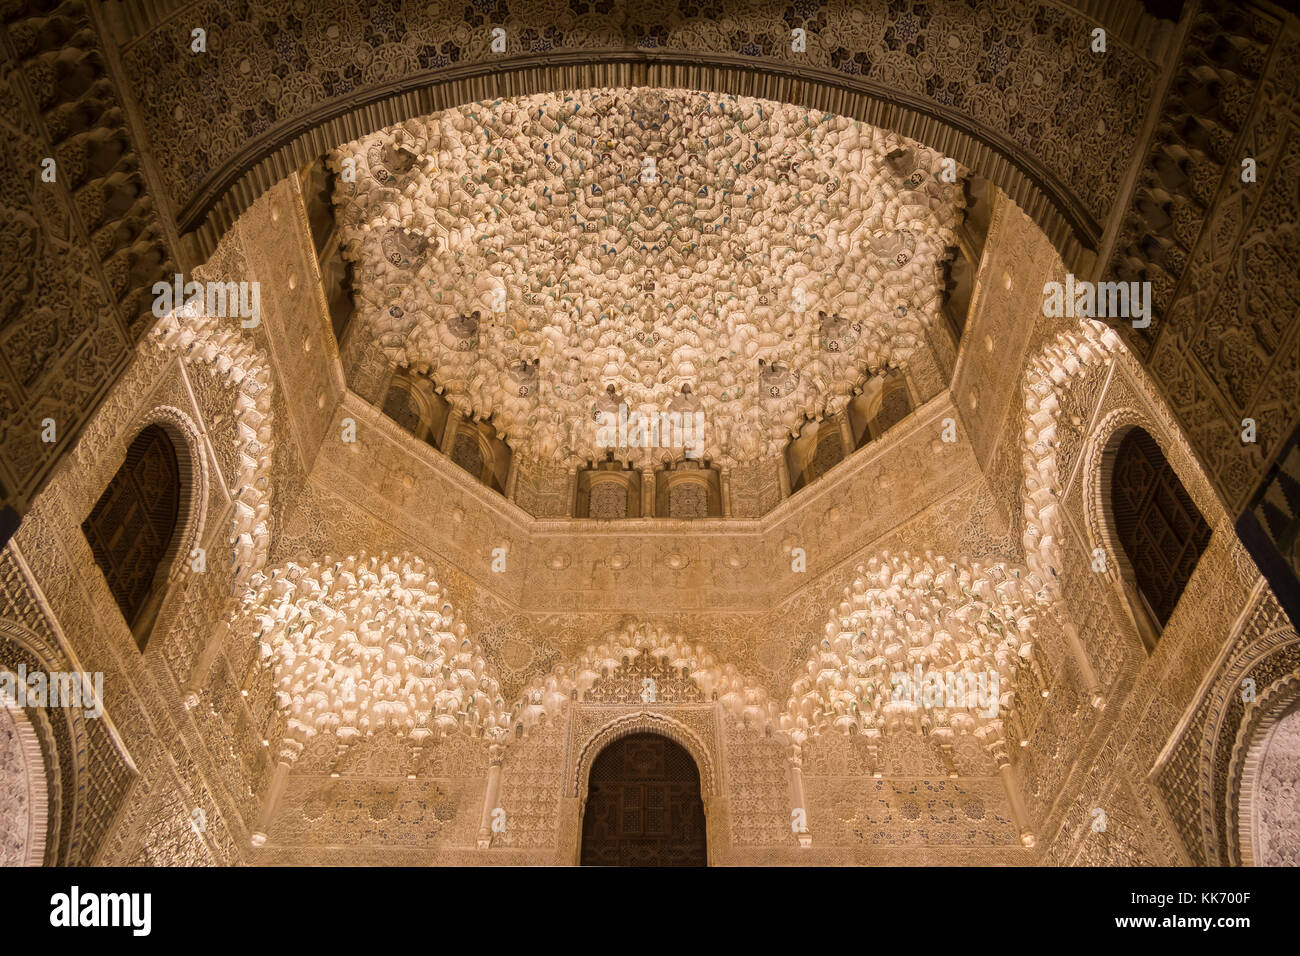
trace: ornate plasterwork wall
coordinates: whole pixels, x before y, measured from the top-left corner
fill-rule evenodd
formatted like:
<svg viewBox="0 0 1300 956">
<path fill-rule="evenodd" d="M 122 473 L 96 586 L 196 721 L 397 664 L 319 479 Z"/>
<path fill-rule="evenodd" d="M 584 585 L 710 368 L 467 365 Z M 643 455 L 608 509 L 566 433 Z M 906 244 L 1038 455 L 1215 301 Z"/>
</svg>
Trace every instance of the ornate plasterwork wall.
<svg viewBox="0 0 1300 956">
<path fill-rule="evenodd" d="M 1146 777 L 1236 616 L 1247 606 L 1257 579 L 1181 432 L 1137 366 L 1121 349 L 1098 350 L 1057 322 L 1034 323 L 1000 434 L 987 443 L 991 469 L 1012 479 L 1009 489 L 981 476 L 972 442 L 944 443 L 937 433 L 955 410 L 946 393 L 762 520 L 609 524 L 538 520 L 472 482 L 354 396 L 317 416 L 288 383 L 309 370 L 290 345 L 298 316 L 271 310 L 259 329 L 227 332 L 233 351 L 174 350 L 150 340 L 20 532 L 13 551 L 33 568 L 24 586 L 107 673 L 108 713 L 141 775 L 98 859 L 128 862 L 570 862 L 576 855 L 583 746 L 633 725 L 676 727 L 714 781 L 707 809 L 714 862 L 1186 862 L 1187 807 Z M 181 572 L 143 658 L 104 603 L 111 600 L 76 529 L 135 429 L 161 408 L 177 409 L 201 439 L 209 500 L 199 538 L 220 554 L 242 483 L 266 477 L 267 566 L 251 577 L 267 586 L 283 566 L 358 551 L 416 552 L 455 604 L 507 708 L 533 706 L 529 688 L 559 694 L 550 715 L 494 759 L 487 742 L 460 734 L 421 746 L 383 730 L 343 748 L 329 733 L 308 739 L 278 800 L 265 847 L 249 848 L 284 730 L 269 670 L 257 667 L 255 631 L 232 626 L 230 639 L 213 636 L 238 594 L 232 568 L 220 561 L 207 577 Z M 986 565 L 1024 560 L 1022 528 L 1045 524 L 1022 500 L 1024 450 L 1039 444 L 1055 465 L 1037 471 L 1057 506 L 1053 524 L 1066 617 L 1077 624 L 1085 668 L 1058 627 L 1034 626 L 1033 666 L 1017 676 L 1015 713 L 1004 733 L 1042 849 L 1028 849 L 993 754 L 958 734 L 950 755 L 909 731 L 888 735 L 871 759 L 832 733 L 805 742 L 803 787 L 813 846 L 801 849 L 792 830 L 788 742 L 736 724 L 729 706 L 653 663 L 623 671 L 620 653 L 594 636 L 618 633 L 629 611 L 649 618 L 661 634 L 682 634 L 705 666 L 739 683 L 737 701 L 784 700 L 855 571 L 875 553 L 928 546 Z M 1113 583 L 1089 570 L 1088 555 L 1105 537 L 1095 477 L 1108 434 L 1136 423 L 1155 434 L 1216 533 L 1153 658 L 1145 658 Z M 241 472 L 243 395 L 232 376 L 209 374 L 202 355 L 262 360 L 271 378 L 268 454 Z M 218 277 L 261 255 L 273 203 L 292 200 L 292 193 L 269 196 L 259 228 L 235 231 L 210 269 Z M 596 682 L 565 706 L 566 670 L 613 655 L 623 676 Z M 478 849 L 493 759 L 500 762 L 499 803 L 510 822 L 487 851 Z M 1037 380 L 1052 382 L 1053 405 L 1034 427 L 1015 401 Z M 639 681 L 653 673 L 667 695 L 651 705 L 639 699 Z M 358 421 L 356 444 L 336 439 L 348 414 Z M 790 570 L 795 547 L 807 549 L 807 576 Z M 183 706 L 195 673 L 204 675 L 194 708 Z M 493 547 L 505 547 L 505 571 L 491 571 Z M 1097 807 L 1111 821 L 1101 834 L 1090 828 Z M 1100 715 L 1092 704 L 1095 680 L 1106 698 Z"/>
<path fill-rule="evenodd" d="M 64 822 L 58 840 L 76 840 L 58 859 L 110 862 L 233 863 L 241 861 L 267 761 L 259 743 L 266 728 L 256 725 L 225 658 L 205 659 L 209 633 L 270 546 L 275 492 L 298 461 L 295 455 L 272 455 L 273 447 L 286 447 L 284 403 L 275 393 L 265 358 L 265 330 L 239 330 L 238 321 L 176 316 L 138 346 L 121 382 L 93 417 L 40 496 L 3 557 L 10 568 L 3 615 L 76 650 L 75 669 L 105 674 L 104 717 L 82 721 L 91 746 L 87 758 L 66 760 L 60 772 L 82 775 L 84 796 L 75 808 L 71 795 L 50 803 L 79 829 Z M 124 624 L 79 527 L 141 426 L 162 421 L 188 459 L 190 503 L 168 574 L 168 592 L 143 654 Z M 234 235 L 196 276 L 200 280 L 242 277 L 240 239 Z M 189 712 L 183 702 L 191 677 L 201 668 L 207 685 L 202 705 Z M 195 547 L 205 551 L 204 571 L 194 570 Z M 247 546 L 232 556 L 231 543 Z"/>
<path fill-rule="evenodd" d="M 81 3 L 64 3 L 38 12 L 21 3 L 0 14 L 0 64 L 4 79 L 0 94 L 0 160 L 7 172 L 0 200 L 0 257 L 7 263 L 0 285 L 0 497 L 22 513 L 129 360 L 132 346 L 147 329 L 151 283 L 172 270 L 162 220 L 140 170 L 140 160 L 92 13 Z M 42 441 L 42 420 L 56 421 L 56 442 Z M 54 160 L 54 182 L 44 180 L 45 160 Z"/>
<path fill-rule="evenodd" d="M 265 559 L 272 564 L 368 549 L 422 552 L 457 600 L 503 690 L 516 694 L 636 611 L 689 638 L 772 694 L 784 694 L 858 562 L 875 550 L 923 548 L 993 560 L 1025 561 L 1025 529 L 1052 528 L 1061 586 L 1083 653 L 1049 630 L 1016 733 L 1025 741 L 1015 762 L 1044 849 L 1025 849 L 1001 785 L 979 753 L 958 753 L 955 782 L 933 753 L 902 736 L 881 780 L 862 778 L 868 764 L 832 738 L 810 744 L 803 769 L 814 848 L 801 850 L 792 837 L 783 744 L 725 722 L 706 700 L 665 703 L 701 742 L 696 751 L 723 783 L 708 808 L 715 861 L 1181 862 L 1232 858 L 1233 800 L 1252 721 L 1233 701 L 1238 676 L 1255 674 L 1269 688 L 1295 668 L 1276 606 L 1226 524 L 1215 487 L 1199 477 L 1196 451 L 1182 439 L 1186 409 L 1169 416 L 1149 382 L 1122 352 L 1089 362 L 1061 324 L 1018 316 L 1024 358 L 978 374 L 969 350 L 970 385 L 998 375 L 998 425 L 968 398 L 941 396 L 882 443 L 761 521 L 596 529 L 536 520 L 418 452 L 354 397 L 335 409 L 340 387 L 315 388 L 333 356 L 313 296 L 293 295 L 312 266 L 300 243 L 273 256 L 274 224 L 301 211 L 291 190 L 252 207 L 258 228 L 231 230 L 210 266 L 213 276 L 264 276 L 278 298 L 264 327 L 231 342 L 264 354 L 274 382 L 268 416 L 277 452 L 258 467 L 267 478 Z M 247 849 L 271 768 L 263 746 L 277 731 L 271 687 L 248 669 L 247 645 L 222 646 L 209 635 L 236 588 L 224 561 L 206 578 L 181 573 L 143 658 L 113 612 L 77 528 L 135 426 L 161 407 L 179 409 L 205 438 L 212 476 L 202 538 L 216 556 L 236 515 L 228 491 L 241 488 L 239 397 L 228 381 L 148 349 L 138 355 L 3 558 L 4 616 L 107 673 L 108 721 L 63 729 L 50 722 L 48 760 L 76 751 L 66 743 L 84 733 L 86 761 L 56 760 L 60 822 L 80 772 L 92 781 L 87 812 L 49 838 L 62 860 L 153 862 L 436 861 L 563 861 L 576 844 L 580 810 L 561 782 L 570 778 L 571 733 L 586 741 L 630 713 L 634 724 L 647 707 L 626 697 L 570 707 L 567 719 L 509 747 L 502 763 L 502 806 L 523 820 L 487 852 L 475 849 L 492 755 L 472 740 L 428 748 L 417 761 L 382 733 L 340 762 L 329 744 L 300 758 L 262 852 Z M 1091 438 L 1137 423 L 1156 435 L 1216 533 L 1154 655 L 1144 656 L 1113 583 L 1090 570 L 1089 550 L 1107 539 L 1093 507 L 1100 452 Z M 1062 384 L 1051 421 L 1034 435 L 1056 464 L 1035 471 L 1051 499 L 1055 524 L 1024 508 L 1026 423 L 1017 404 L 1027 382 Z M 1042 257 L 1018 251 L 1005 304 L 1040 280 Z M 947 449 L 935 436 L 955 405 L 969 436 Z M 813 543 L 807 579 L 789 571 L 793 549 Z M 339 424 L 354 414 L 363 441 L 343 448 Z M 197 707 L 183 708 L 190 679 L 205 674 Z M 507 571 L 490 571 L 492 547 L 507 553 Z M 1053 259 L 1048 274 L 1063 278 L 1066 265 Z M 1094 682 L 1105 696 L 1100 713 L 1093 705 Z"/>
<path fill-rule="evenodd" d="M 749 2 L 738 19 L 729 8 L 677 3 L 662 5 L 513 2 L 469 14 L 455 5 L 390 5 L 379 18 L 342 4 L 315 5 L 305 17 L 263 6 L 230 10 L 212 2 L 177 5 L 176 14 L 160 20 L 156 8 L 132 5 L 121 17 L 122 61 L 183 230 L 208 222 L 211 239 L 271 183 L 362 129 L 374 130 L 449 105 L 498 96 L 601 86 L 690 87 L 783 100 L 875 122 L 887 114 L 898 133 L 925 141 L 967 166 L 987 168 L 991 179 L 1026 208 L 1072 261 L 1080 247 L 1094 247 L 1143 125 L 1142 103 L 1153 91 L 1167 26 L 1120 4 L 1090 4 L 1086 13 L 1049 3 L 994 10 L 913 3 L 896 18 L 882 5 L 835 3 L 805 12 L 781 2 Z M 203 23 L 214 55 L 196 61 L 189 51 L 190 29 Z M 1110 31 L 1109 53 L 1097 58 L 1087 49 L 1097 20 Z M 491 51 L 493 26 L 505 27 L 505 53 Z M 794 49 L 791 30 L 806 30 L 806 49 Z M 299 121 L 309 112 L 319 126 L 304 134 Z"/>
<path fill-rule="evenodd" d="M 1119 325 L 1131 350 L 1146 365 L 1233 515 L 1238 514 L 1300 418 L 1300 293 L 1295 235 L 1300 205 L 1293 186 L 1300 169 L 1300 135 L 1295 118 L 1300 79 L 1300 23 L 1278 11 L 1240 5 L 1205 4 L 1194 11 L 1131 202 L 1106 269 L 1116 277 L 1153 283 L 1153 322 L 1146 331 Z M 1245 416 L 1257 422 L 1257 442 L 1244 444 L 1239 437 Z M 1243 159 L 1256 161 L 1255 182 L 1243 181 Z"/>
<path fill-rule="evenodd" d="M 1191 739 L 1181 712 L 1194 700 L 1240 615 L 1263 600 L 1276 608 L 1205 477 L 1198 471 L 1192 450 L 1153 386 L 1131 358 L 1121 351 L 1109 361 L 1081 367 L 1063 385 L 1053 427 L 1061 535 L 1056 551 L 1061 563 L 1061 590 L 1079 634 L 1090 674 L 1062 647 L 1055 652 L 1063 665 L 1024 748 L 1021 772 L 1031 783 L 1027 797 L 1032 811 L 1047 821 L 1041 828 L 1055 837 L 1045 848 L 1045 860 L 1056 863 L 1183 863 L 1197 858 L 1192 843 L 1195 792 L 1154 783 L 1153 769 L 1163 748 Z M 1119 430 L 1137 424 L 1154 436 L 1215 533 L 1155 651 L 1147 658 L 1117 582 L 1120 561 L 1108 560 L 1106 573 L 1093 571 L 1093 548 L 1111 545 L 1099 491 L 1104 449 Z M 1095 682 L 1106 698 L 1100 713 L 1089 702 L 1089 684 Z"/>
<path fill-rule="evenodd" d="M 622 714 L 646 711 L 631 682 L 608 698 L 572 705 L 564 718 L 507 749 L 499 803 L 514 822 L 488 852 L 476 849 L 489 758 L 483 743 L 457 737 L 415 752 L 384 733 L 341 753 L 326 737 L 305 749 L 283 795 L 267 845 L 250 857 L 244 841 L 269 769 L 259 740 L 274 737 L 270 687 L 249 679 L 247 646 L 237 641 L 218 655 L 200 705 L 187 716 L 178 699 L 158 716 L 192 730 L 153 733 L 195 755 L 172 762 L 140 736 L 131 707 L 110 696 L 110 715 L 126 705 L 129 726 L 151 767 L 128 807 L 109 859 L 162 860 L 532 862 L 568 861 L 575 851 L 579 808 L 563 780 L 574 780 L 570 732 L 585 740 Z M 956 742 L 954 780 L 932 747 L 905 733 L 886 742 L 879 758 L 882 778 L 869 777 L 871 763 L 826 736 L 807 745 L 805 785 L 813 848 L 804 851 L 793 841 L 785 745 L 722 719 L 722 705 L 684 699 L 659 708 L 702 708 L 698 727 L 722 783 L 708 809 L 716 862 L 1015 862 L 1036 858 L 1024 845 L 987 751 Z M 1095 721 L 1083 684 L 1058 636 L 1043 643 L 1043 661 L 1015 735 L 1031 741 L 1016 757 L 1041 834 L 1054 835 L 1046 859 L 1181 861 L 1170 811 L 1144 781 L 1140 756 L 1122 751 L 1130 719 L 1123 677 L 1108 660 L 1176 687 L 1200 672 L 1193 666 L 1159 678 L 1141 660 L 1136 637 L 1116 615 L 1103 583 L 1089 579 L 1083 545 L 1065 548 L 1065 599 L 1079 612 L 1081 638 L 1110 698 L 1106 707 L 1124 708 L 1123 720 Z M 707 654 L 759 676 L 771 693 L 783 694 L 838 596 L 859 547 L 813 576 L 770 610 L 684 609 L 656 616 L 669 627 L 703 638 Z M 448 592 L 465 595 L 466 623 L 512 696 L 580 651 L 615 621 L 616 609 L 540 613 L 494 595 L 484 574 L 468 575 L 445 557 L 430 558 Z M 1165 441 L 1175 467 L 1188 468 L 1191 454 L 1130 361 L 1081 367 L 1062 397 L 1057 454 L 1069 531 L 1086 539 L 1085 421 L 1138 421 Z M 946 541 L 945 550 L 1005 560 L 1017 543 L 982 478 L 908 515 L 874 540 L 873 547 L 905 548 L 917 540 Z M 338 541 L 400 542 L 406 537 L 332 488 L 304 482 L 294 491 L 283 526 L 286 543 L 271 548 L 332 550 Z M 1221 590 L 1222 569 L 1234 550 L 1223 545 L 1221 512 L 1215 539 L 1156 655 L 1167 671 L 1194 640 L 1207 608 L 1244 607 L 1245 593 Z M 195 625 L 178 628 L 162 644 L 170 649 L 129 686 L 128 701 L 147 678 L 179 690 L 194 658 L 222 594 L 191 584 L 179 615 L 198 614 Z M 193 401 L 186 407 L 213 439 L 223 413 L 233 429 L 234 389 L 155 350 L 140 356 L 142 381 L 210 382 L 204 395 L 224 412 Z M 152 407 L 168 390 L 130 383 L 117 408 Z M 207 800 L 230 831 L 195 834 L 190 812 Z M 1100 839 L 1087 826 L 1092 802 L 1106 810 L 1113 827 Z M 877 485 L 897 468 L 865 455 L 861 466 Z M 224 481 L 212 481 L 210 511 L 229 514 Z M 1071 797 L 1076 781 L 1095 777 L 1102 789 L 1097 795 Z M 68 495 L 89 505 L 91 497 L 69 468 Z M 75 513 L 64 526 L 53 555 L 75 540 Z M 937 454 L 932 438 L 917 443 L 917 463 Z M 854 500 L 831 489 L 824 499 L 810 489 L 807 502 Z M 1208 487 L 1192 473 L 1186 483 L 1200 502 Z M 204 765 L 214 751 L 226 758 L 218 775 Z M 830 539 L 843 512 L 820 519 Z M 126 442 L 130 427 L 109 428 L 110 415 L 103 426 Z M 48 505 L 24 536 L 49 522 Z M 1108 755 L 1118 745 L 1124 758 L 1117 769 Z M 1073 764 L 1061 758 L 1077 747 L 1082 757 Z M 1131 700 L 1157 706 L 1144 692 Z M 1138 723 L 1155 715 L 1138 707 Z M 121 655 L 130 636 L 118 634 Z"/>
</svg>

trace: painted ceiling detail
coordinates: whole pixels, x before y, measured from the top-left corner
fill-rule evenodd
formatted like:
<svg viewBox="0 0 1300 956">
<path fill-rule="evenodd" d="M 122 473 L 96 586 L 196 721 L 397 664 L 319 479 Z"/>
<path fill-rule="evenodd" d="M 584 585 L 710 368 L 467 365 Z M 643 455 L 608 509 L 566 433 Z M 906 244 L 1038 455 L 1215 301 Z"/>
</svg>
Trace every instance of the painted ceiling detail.
<svg viewBox="0 0 1300 956">
<path fill-rule="evenodd" d="M 776 455 L 805 418 L 838 411 L 869 370 L 906 365 L 940 306 L 937 266 L 955 239 L 962 185 L 942 181 L 943 156 L 848 118 L 760 100 L 684 91 L 607 89 L 475 103 L 404 123 L 345 145 L 329 157 L 339 175 L 335 198 L 347 256 L 358 264 L 358 314 L 394 363 L 430 374 L 458 412 L 490 421 L 520 455 L 572 463 L 604 457 L 598 416 L 621 405 L 644 414 L 703 412 L 702 455 L 722 465 Z M 628 445 L 619 458 L 663 458 L 665 451 Z"/>
</svg>

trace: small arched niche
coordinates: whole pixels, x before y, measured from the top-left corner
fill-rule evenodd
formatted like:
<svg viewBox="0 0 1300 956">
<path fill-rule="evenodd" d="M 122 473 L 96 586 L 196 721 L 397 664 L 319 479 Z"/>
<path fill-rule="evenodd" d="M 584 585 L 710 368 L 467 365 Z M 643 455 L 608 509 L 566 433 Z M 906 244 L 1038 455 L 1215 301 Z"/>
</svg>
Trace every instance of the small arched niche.
<svg viewBox="0 0 1300 956">
<path fill-rule="evenodd" d="M 1148 653 L 1153 651 L 1213 533 L 1154 438 L 1140 426 L 1118 429 L 1109 439 L 1102 463 L 1102 499 L 1108 507 L 1108 531 L 1117 546 L 1109 549 L 1117 561 L 1122 590 Z"/>
<path fill-rule="evenodd" d="M 913 409 L 905 375 L 899 369 L 893 369 L 872 377 L 853 395 L 845 410 L 850 427 L 855 451 L 885 434 L 888 430 L 908 416 Z"/>
<path fill-rule="evenodd" d="M 699 867 L 707 865 L 707 834 L 699 768 L 686 748 L 662 734 L 643 732 L 620 737 L 607 744 L 592 762 L 588 778 L 587 798 L 583 813 L 580 865 L 600 866 Z"/>
<path fill-rule="evenodd" d="M 839 415 L 816 421 L 807 421 L 798 433 L 785 447 L 786 465 L 790 480 L 791 494 L 798 491 L 826 473 L 847 457 L 851 450 L 845 448 L 844 433 Z"/>
<path fill-rule="evenodd" d="M 437 392 L 433 384 L 427 377 L 411 373 L 404 369 L 397 369 L 394 374 L 384 399 L 383 411 L 386 415 L 417 438 L 441 450 L 448 423 L 453 414 L 446 399 Z"/>
</svg>

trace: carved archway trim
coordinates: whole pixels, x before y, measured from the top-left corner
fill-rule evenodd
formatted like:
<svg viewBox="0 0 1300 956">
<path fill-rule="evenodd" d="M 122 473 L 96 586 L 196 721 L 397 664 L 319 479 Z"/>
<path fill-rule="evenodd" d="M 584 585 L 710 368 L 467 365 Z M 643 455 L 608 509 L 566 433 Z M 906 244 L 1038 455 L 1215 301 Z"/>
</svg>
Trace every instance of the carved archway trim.
<svg viewBox="0 0 1300 956">
<path fill-rule="evenodd" d="M 1084 531 L 1089 552 L 1102 547 L 1108 561 L 1103 576 L 1117 588 L 1119 600 L 1128 601 L 1127 594 L 1138 594 L 1138 587 L 1134 569 L 1118 537 L 1111 504 L 1111 482 L 1114 464 L 1121 442 L 1132 429 L 1141 428 L 1154 440 L 1177 478 L 1213 532 L 1230 524 L 1229 518 L 1213 492 L 1185 438 L 1172 422 L 1159 420 L 1151 412 L 1126 404 L 1109 412 L 1093 426 L 1077 459 L 1082 469 L 1079 480 L 1083 499 Z M 1115 359 L 1128 369 L 1134 360 L 1125 352 L 1119 352 Z M 1137 383 L 1144 391 L 1147 383 L 1143 380 Z"/>
<path fill-rule="evenodd" d="M 582 742 L 570 776 L 566 796 L 578 798 L 580 804 L 585 801 L 591 766 L 597 755 L 613 742 L 636 733 L 651 732 L 667 737 L 685 748 L 695 762 L 700 772 L 702 796 L 709 798 L 721 795 L 720 783 L 717 771 L 718 765 L 705 742 L 691 729 L 665 711 L 644 710 L 616 716 L 604 724 Z"/>
<path fill-rule="evenodd" d="M 505 58 L 437 70 L 412 74 L 393 84 L 335 100 L 247 142 L 242 152 L 211 173 L 177 213 L 179 230 L 194 234 L 199 262 L 211 256 L 223 234 L 258 197 L 299 168 L 340 144 L 414 117 L 475 101 L 585 88 L 645 86 L 697 90 L 766 99 L 848 116 L 912 139 L 941 152 L 993 182 L 1043 230 L 1070 269 L 1086 271 L 1098 248 L 1102 229 L 1067 185 L 1009 139 L 954 109 L 883 84 L 858 78 L 850 85 L 843 74 L 821 69 L 792 67 L 773 60 L 723 54 L 655 54 L 644 51 L 596 50 Z"/>
<path fill-rule="evenodd" d="M 1216 784 L 1215 766 L 1219 764 L 1218 754 L 1225 748 L 1237 748 L 1239 732 L 1251 712 L 1246 708 L 1235 729 L 1230 726 L 1232 701 L 1240 694 L 1243 681 L 1271 659 L 1300 647 L 1300 638 L 1294 628 L 1288 626 L 1274 629 L 1249 645 L 1222 666 L 1219 678 L 1209 690 L 1210 708 L 1205 721 L 1200 751 L 1198 781 L 1201 798 L 1201 823 L 1207 862 L 1211 865 L 1226 865 L 1222 846 L 1231 844 L 1231 834 L 1236 828 L 1223 813 L 1237 787 L 1231 773 Z M 1222 762 L 1231 768 L 1236 755 L 1229 753 Z M 1229 833 L 1223 834 L 1220 829 L 1226 822 Z"/>
<path fill-rule="evenodd" d="M 185 560 L 177 560 L 177 555 L 190 555 L 200 542 L 205 524 L 210 478 L 210 471 L 205 452 L 205 446 L 198 427 L 192 418 L 182 410 L 169 405 L 159 405 L 147 410 L 133 424 L 129 432 L 133 436 L 150 425 L 157 425 L 169 436 L 177 453 L 178 474 L 181 491 L 177 529 L 159 563 L 159 569 L 166 569 L 166 579 L 169 583 L 180 576 L 186 566 Z"/>
<path fill-rule="evenodd" d="M 83 763 L 88 748 L 83 715 L 74 709 L 28 708 L 25 712 L 10 707 L 11 712 L 21 713 L 27 720 L 41 754 L 41 766 L 45 775 L 43 822 L 41 826 L 42 862 L 46 865 L 68 865 L 76 862 L 75 848 L 71 845 L 80 808 L 78 794 L 82 791 Z M 21 657 L 27 658 L 28 668 L 33 662 L 46 673 L 71 669 L 67 657 L 40 634 L 13 620 L 0 619 L 0 647 L 7 644 L 16 649 Z M 62 717 L 62 729 L 55 726 L 54 717 Z M 0 655 L 0 669 L 10 670 L 5 661 Z"/>
<path fill-rule="evenodd" d="M 1300 702 L 1300 670 L 1275 682 L 1246 707 L 1234 744 L 1229 766 L 1227 795 L 1228 853 L 1230 865 L 1253 866 L 1257 827 L 1255 798 L 1259 773 L 1276 725 Z"/>
<path fill-rule="evenodd" d="M 27 807 L 28 821 L 20 866 L 39 866 L 44 863 L 50 822 L 49 805 L 49 793 L 51 778 L 47 768 L 40 737 L 24 709 L 0 700 L 0 706 L 13 722 L 18 745 L 23 754 L 23 763 L 28 802 Z"/>
</svg>

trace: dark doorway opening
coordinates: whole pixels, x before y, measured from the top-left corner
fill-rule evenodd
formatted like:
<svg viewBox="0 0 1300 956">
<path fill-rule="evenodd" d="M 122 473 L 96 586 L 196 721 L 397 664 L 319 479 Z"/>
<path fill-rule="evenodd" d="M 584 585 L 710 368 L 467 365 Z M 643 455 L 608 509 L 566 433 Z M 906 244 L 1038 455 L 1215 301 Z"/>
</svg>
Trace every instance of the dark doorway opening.
<svg viewBox="0 0 1300 956">
<path fill-rule="evenodd" d="M 704 866 L 708 864 L 705 820 L 698 768 L 689 753 L 675 742 L 658 734 L 644 733 L 624 737 L 608 745 L 592 762 L 582 832 L 580 865 L 627 866 Z"/>
</svg>

